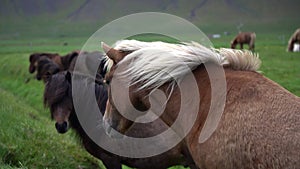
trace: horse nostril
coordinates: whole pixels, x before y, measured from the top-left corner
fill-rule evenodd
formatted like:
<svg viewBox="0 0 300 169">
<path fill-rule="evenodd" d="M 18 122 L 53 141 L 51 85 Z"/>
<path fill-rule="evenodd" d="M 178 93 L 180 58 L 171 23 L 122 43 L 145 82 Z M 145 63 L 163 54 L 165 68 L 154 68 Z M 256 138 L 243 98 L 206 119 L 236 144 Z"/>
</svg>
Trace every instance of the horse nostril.
<svg viewBox="0 0 300 169">
<path fill-rule="evenodd" d="M 61 123 L 61 124 L 56 122 L 55 125 L 56 128 L 58 132 L 62 134 L 66 132 L 67 132 L 68 128 L 68 126 L 67 122 L 65 122 Z"/>
<path fill-rule="evenodd" d="M 64 127 L 62 128 L 67 128 L 68 126 L 67 122 L 64 121 L 62 125 Z"/>
</svg>

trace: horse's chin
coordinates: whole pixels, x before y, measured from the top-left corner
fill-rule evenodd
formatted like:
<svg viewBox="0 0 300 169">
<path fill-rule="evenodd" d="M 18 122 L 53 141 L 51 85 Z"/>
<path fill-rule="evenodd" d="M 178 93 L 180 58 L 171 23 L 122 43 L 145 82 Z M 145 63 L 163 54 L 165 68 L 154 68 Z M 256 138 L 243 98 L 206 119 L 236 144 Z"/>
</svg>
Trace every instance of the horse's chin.
<svg viewBox="0 0 300 169">
<path fill-rule="evenodd" d="M 65 130 L 57 130 L 57 131 L 59 134 L 63 134 L 67 132 L 69 130 L 67 129 Z"/>
</svg>

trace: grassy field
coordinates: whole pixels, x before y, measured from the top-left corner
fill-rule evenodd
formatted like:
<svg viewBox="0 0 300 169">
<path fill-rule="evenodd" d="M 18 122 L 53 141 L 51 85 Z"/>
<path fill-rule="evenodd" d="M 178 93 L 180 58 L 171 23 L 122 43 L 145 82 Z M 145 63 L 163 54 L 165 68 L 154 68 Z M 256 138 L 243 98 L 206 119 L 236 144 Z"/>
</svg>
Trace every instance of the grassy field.
<svg viewBox="0 0 300 169">
<path fill-rule="evenodd" d="M 29 39 L 10 39 L 0 42 L 0 78 L 0 160 L 0 168 L 86 168 L 104 168 L 100 161 L 90 156 L 80 145 L 78 140 L 73 132 L 69 132 L 63 135 L 57 133 L 54 126 L 54 122 L 50 120 L 50 114 L 48 110 L 44 109 L 42 102 L 42 95 L 44 86 L 42 82 L 36 81 L 32 75 L 28 73 L 28 57 L 31 53 L 38 52 L 56 52 L 61 54 L 65 54 L 69 52 L 80 48 L 87 38 L 73 38 L 61 37 L 63 38 Z M 300 60 L 300 53 L 290 53 L 286 52 L 286 38 L 284 42 L 279 38 L 277 33 L 257 34 L 256 52 L 258 52 L 262 61 L 261 71 L 267 77 L 277 82 L 285 88 L 300 97 L 300 70 L 299 66 Z M 213 44 L 217 47 L 228 47 L 233 35 L 229 35 L 216 39 L 212 39 Z M 287 38 L 290 36 L 288 31 L 282 34 Z M 63 46 L 63 42 L 68 42 L 68 46 Z"/>
</svg>

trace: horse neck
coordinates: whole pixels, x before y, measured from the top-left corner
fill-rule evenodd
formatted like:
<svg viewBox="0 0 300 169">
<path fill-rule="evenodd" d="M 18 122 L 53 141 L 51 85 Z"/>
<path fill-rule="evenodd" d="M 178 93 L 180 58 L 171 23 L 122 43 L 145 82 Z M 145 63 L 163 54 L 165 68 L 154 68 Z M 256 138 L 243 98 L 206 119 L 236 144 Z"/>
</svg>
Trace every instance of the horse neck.
<svg viewBox="0 0 300 169">
<path fill-rule="evenodd" d="M 194 92 L 199 92 L 200 97 L 199 101 L 201 101 L 199 106 L 200 110 L 199 109 L 198 115 L 196 120 L 197 124 L 201 124 L 201 127 L 203 123 L 204 123 L 208 113 L 210 105 L 211 97 L 211 92 L 210 81 L 207 72 L 204 67 L 205 66 L 200 66 L 194 70 L 192 74 L 196 77 L 195 79 L 198 85 L 198 91 L 191 91 Z M 159 117 L 169 126 L 173 125 L 174 121 L 177 120 L 178 115 L 181 107 L 180 103 L 181 101 L 181 92 L 179 87 L 175 86 L 173 91 L 166 105 L 164 113 Z M 159 89 L 163 91 L 164 92 L 167 97 L 169 92 L 168 85 L 168 83 L 159 88 Z M 183 79 L 182 83 L 191 83 L 187 79 Z M 184 112 L 182 113 L 192 113 L 188 111 Z M 185 123 L 187 122 L 181 121 Z"/>
<path fill-rule="evenodd" d="M 99 106 L 100 111 L 102 114 L 103 116 L 106 106 L 106 102 L 108 98 L 107 90 L 106 86 L 97 84 L 95 84 L 95 94 L 97 98 L 98 108 Z M 69 121 L 71 126 L 81 138 L 85 138 L 88 137 L 86 133 L 82 127 L 79 121 L 75 111 L 74 107 L 73 105 L 73 109 L 70 115 Z"/>
<path fill-rule="evenodd" d="M 86 135 L 80 123 L 76 114 L 75 110 L 72 110 L 72 111 L 69 118 L 69 122 L 71 126 L 76 132 L 78 134 L 81 136 Z"/>
<path fill-rule="evenodd" d="M 99 84 L 95 83 L 95 94 L 97 98 L 96 97 L 98 105 L 98 106 L 103 116 L 106 108 L 106 103 L 108 99 L 108 93 L 107 86 L 103 84 Z"/>
</svg>

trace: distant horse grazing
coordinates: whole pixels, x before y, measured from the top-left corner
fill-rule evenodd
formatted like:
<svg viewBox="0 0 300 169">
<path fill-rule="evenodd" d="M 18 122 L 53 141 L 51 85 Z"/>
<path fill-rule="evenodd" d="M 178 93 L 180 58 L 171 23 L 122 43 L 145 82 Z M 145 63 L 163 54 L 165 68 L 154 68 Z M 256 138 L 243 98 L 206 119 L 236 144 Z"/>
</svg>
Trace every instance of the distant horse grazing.
<svg viewBox="0 0 300 169">
<path fill-rule="evenodd" d="M 231 48 L 234 49 L 235 49 L 237 44 L 240 44 L 240 48 L 243 49 L 243 44 L 248 44 L 249 46 L 249 50 L 254 50 L 255 44 L 256 34 L 253 32 L 242 32 L 238 34 L 233 40 L 232 42 L 231 40 Z"/>
<path fill-rule="evenodd" d="M 179 119 L 181 128 L 176 131 L 180 136 L 182 128 L 192 122 L 186 121 L 196 107 L 197 116 L 191 129 L 184 138 L 184 142 L 188 148 L 193 159 L 199 168 L 212 169 L 218 168 L 227 169 L 241 168 L 240 169 L 278 168 L 282 169 L 299 168 L 300 164 L 300 98 L 289 92 L 274 82 L 255 71 L 259 68 L 260 62 L 257 56 L 248 51 L 233 50 L 229 49 L 212 50 L 195 43 L 187 44 L 171 44 L 160 42 L 142 42 L 131 40 L 126 40 L 118 42 L 115 49 L 103 44 L 102 46 L 107 55 L 114 63 L 106 77 L 110 83 L 109 100 L 103 120 L 106 121 L 106 131 L 113 136 L 110 126 L 122 133 L 126 132 L 133 123 L 119 113 L 130 114 L 139 117 L 146 111 L 158 113 L 160 118 L 170 126 L 173 124 L 180 112 L 188 116 L 184 119 Z M 213 115 L 220 106 L 218 101 L 225 96 L 224 111 L 211 135 L 200 143 L 199 138 L 206 128 L 204 124 L 210 124 L 210 121 L 205 121 L 210 117 L 209 110 Z M 216 94 L 212 96 L 212 88 L 217 84 L 212 84 L 208 72 L 209 68 L 213 70 L 223 68 L 227 86 L 224 92 L 217 90 Z M 190 77 L 195 77 L 196 88 L 188 88 L 195 93 L 199 92 L 199 98 L 194 98 L 190 96 L 184 96 L 177 85 L 191 85 Z M 155 96 L 156 88 L 166 95 L 167 101 Z M 124 90 L 129 94 L 130 106 L 121 94 Z M 199 104 L 181 104 L 183 98 L 188 98 L 184 101 L 189 103 L 194 100 L 199 99 Z M 217 100 L 217 106 L 211 108 L 213 96 Z M 193 71 L 189 74 L 185 71 L 186 66 Z M 152 103 L 163 106 L 153 108 Z M 123 81 L 127 84 L 117 83 Z M 160 109 L 164 112 L 156 112 Z"/>
<path fill-rule="evenodd" d="M 99 147 L 86 133 L 80 124 L 74 109 L 72 94 L 71 72 L 61 72 L 48 77 L 48 81 L 46 84 L 44 92 L 44 102 L 45 106 L 49 107 L 51 112 L 51 117 L 56 121 L 55 126 L 59 133 L 66 133 L 69 127 L 73 128 L 80 137 L 82 143 L 87 151 L 95 157 L 101 160 L 107 169 L 121 169 L 121 163 L 131 167 L 145 169 L 164 169 L 174 165 L 182 165 L 189 166 L 193 169 L 196 169 L 194 163 L 185 158 L 183 155 L 186 151 L 181 143 L 176 146 L 167 152 L 156 156 L 145 158 L 126 158 L 115 155 Z M 75 74 L 72 82 L 81 83 L 83 88 L 95 86 L 95 94 L 97 98 L 97 102 L 102 114 L 105 110 L 107 98 L 108 95 L 106 85 L 102 84 L 101 79 L 94 79 L 88 76 Z M 147 127 L 138 125 L 132 127 L 126 134 L 133 137 L 138 136 L 142 137 L 152 135 L 156 132 L 160 132 L 165 130 L 167 126 L 162 121 L 158 120 Z"/>
<path fill-rule="evenodd" d="M 298 28 L 290 38 L 288 44 L 288 48 L 287 50 L 291 52 L 295 51 L 294 50 L 295 43 L 296 43 L 300 44 L 300 27 L 299 30 Z"/>
</svg>

